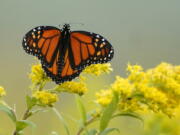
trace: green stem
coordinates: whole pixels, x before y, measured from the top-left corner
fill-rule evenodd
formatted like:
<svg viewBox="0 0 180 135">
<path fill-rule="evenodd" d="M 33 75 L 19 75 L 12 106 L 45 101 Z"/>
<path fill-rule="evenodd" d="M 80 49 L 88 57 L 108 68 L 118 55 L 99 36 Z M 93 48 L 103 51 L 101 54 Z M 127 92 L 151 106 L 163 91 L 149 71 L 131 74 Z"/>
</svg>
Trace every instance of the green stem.
<svg viewBox="0 0 180 135">
<path fill-rule="evenodd" d="M 13 135 L 18 135 L 17 131 L 14 131 Z"/>
<path fill-rule="evenodd" d="M 31 115 L 30 116 L 29 111 L 31 110 L 27 109 L 24 114 L 22 118 L 22 120 L 24 120 L 28 119 Z M 13 135 L 18 135 L 18 131 L 16 129 L 13 133 Z"/>
<path fill-rule="evenodd" d="M 82 127 L 78 130 L 77 135 L 79 135 L 85 130 L 87 126 L 94 122 L 99 116 L 99 114 L 96 115 L 91 118 L 85 123 L 83 127 Z"/>
<path fill-rule="evenodd" d="M 67 135 L 71 135 L 70 134 L 67 123 L 65 121 L 58 110 L 56 108 L 52 108 L 52 109 L 58 117 L 63 124 L 64 128 L 65 128 L 66 132 Z"/>
<path fill-rule="evenodd" d="M 27 109 L 23 115 L 22 120 L 26 120 L 31 116 L 30 111 L 32 108 L 27 108 Z M 43 90 L 44 86 L 46 85 L 47 81 L 43 81 L 39 86 L 38 90 L 40 91 Z M 18 131 L 16 129 L 13 133 L 13 135 L 18 135 Z"/>
<path fill-rule="evenodd" d="M 41 91 L 44 87 L 46 85 L 46 81 L 43 81 L 39 86 L 39 91 Z"/>
<path fill-rule="evenodd" d="M 24 114 L 22 119 L 25 120 L 29 117 L 30 117 L 29 111 L 30 111 L 28 108 Z"/>
</svg>

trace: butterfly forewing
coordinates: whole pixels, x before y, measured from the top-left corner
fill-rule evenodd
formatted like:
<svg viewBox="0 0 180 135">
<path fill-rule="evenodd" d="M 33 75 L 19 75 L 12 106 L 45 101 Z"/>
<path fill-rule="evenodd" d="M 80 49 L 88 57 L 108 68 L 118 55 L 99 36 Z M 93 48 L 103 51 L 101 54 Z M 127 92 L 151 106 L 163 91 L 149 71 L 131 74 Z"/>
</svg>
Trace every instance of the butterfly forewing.
<svg viewBox="0 0 180 135">
<path fill-rule="evenodd" d="M 34 55 L 40 59 L 42 63 L 43 64 L 47 66 L 47 67 L 51 67 L 53 65 L 54 61 L 55 60 L 58 53 L 61 53 L 57 51 L 59 50 L 58 49 L 60 44 L 59 43 L 61 36 L 61 32 L 58 28 L 49 26 L 40 26 L 31 30 L 27 33 L 23 39 L 23 47 L 27 53 Z"/>
<path fill-rule="evenodd" d="M 97 34 L 84 31 L 75 31 L 71 33 L 70 38 L 70 46 L 69 48 L 71 64 L 73 69 L 82 69 L 86 66 L 91 64 L 100 63 L 104 63 L 112 59 L 113 57 L 114 52 L 112 46 L 106 39 L 101 36 Z"/>
</svg>

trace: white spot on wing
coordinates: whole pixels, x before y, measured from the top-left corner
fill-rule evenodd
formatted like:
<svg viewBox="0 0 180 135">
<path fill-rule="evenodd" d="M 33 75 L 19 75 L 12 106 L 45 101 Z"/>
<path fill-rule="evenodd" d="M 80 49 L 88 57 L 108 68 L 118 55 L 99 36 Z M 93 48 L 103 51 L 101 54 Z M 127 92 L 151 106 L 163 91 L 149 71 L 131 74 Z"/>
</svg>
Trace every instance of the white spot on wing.
<svg viewBox="0 0 180 135">
<path fill-rule="evenodd" d="M 95 36 L 98 38 L 101 36 L 97 35 Z"/>
</svg>

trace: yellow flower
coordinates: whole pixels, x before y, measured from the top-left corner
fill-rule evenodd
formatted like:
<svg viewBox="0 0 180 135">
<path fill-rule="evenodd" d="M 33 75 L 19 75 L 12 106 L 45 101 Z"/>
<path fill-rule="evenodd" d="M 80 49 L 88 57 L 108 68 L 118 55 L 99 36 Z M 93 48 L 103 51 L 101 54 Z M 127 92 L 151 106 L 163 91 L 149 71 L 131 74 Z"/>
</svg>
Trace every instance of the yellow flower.
<svg viewBox="0 0 180 135">
<path fill-rule="evenodd" d="M 111 89 L 118 92 L 122 95 L 125 95 L 127 97 L 131 95 L 134 88 L 135 87 L 131 84 L 130 84 L 128 79 L 125 79 L 119 76 L 118 77 L 117 75 L 116 80 L 111 86 Z"/>
<path fill-rule="evenodd" d="M 35 83 L 33 84 L 38 85 L 45 81 L 49 81 L 50 80 L 46 75 L 41 66 L 41 64 L 36 64 L 38 65 L 32 65 L 31 69 L 31 73 L 29 75 L 30 80 L 31 78 L 32 83 Z"/>
<path fill-rule="evenodd" d="M 143 71 L 143 68 L 141 66 L 137 65 L 131 65 L 129 63 L 126 70 L 130 73 L 128 77 L 128 80 L 134 82 L 138 82 L 142 80 L 143 78 L 144 80 L 144 75 L 145 75 Z"/>
<path fill-rule="evenodd" d="M 6 93 L 3 87 L 0 86 L 0 97 L 7 95 L 6 94 Z"/>
<path fill-rule="evenodd" d="M 179 84 L 180 82 L 180 66 L 176 66 L 174 70 L 175 70 L 174 78 Z"/>
<path fill-rule="evenodd" d="M 82 71 L 85 73 L 90 74 L 98 76 L 104 73 L 108 73 L 112 71 L 111 64 L 110 63 L 106 63 L 104 64 L 93 64 L 85 68 L 86 69 Z"/>
<path fill-rule="evenodd" d="M 134 112 L 141 112 L 139 113 L 145 112 L 147 108 L 142 104 L 141 103 L 137 98 L 133 98 L 131 99 L 125 98 L 127 99 L 122 99 L 119 103 L 118 107 L 121 112 L 129 112 L 127 111 Z"/>
<path fill-rule="evenodd" d="M 127 68 L 128 69 L 125 69 L 131 73 L 135 73 L 143 71 L 143 68 L 139 65 L 132 65 L 128 63 Z"/>
<path fill-rule="evenodd" d="M 33 98 L 34 97 L 38 100 L 41 105 L 47 105 L 52 106 L 53 104 L 54 103 L 58 101 L 58 96 L 54 93 L 53 93 L 46 91 L 37 91 L 33 94 Z"/>
<path fill-rule="evenodd" d="M 137 91 L 141 92 L 144 96 L 145 98 L 154 102 L 159 103 L 166 104 L 168 100 L 168 99 L 165 93 L 164 93 L 160 90 L 155 87 L 150 87 L 145 84 L 141 84 L 141 83 L 136 86 Z"/>
<path fill-rule="evenodd" d="M 157 67 L 145 71 L 144 72 L 142 67 L 138 65 L 134 65 L 134 66 L 129 64 L 127 68 L 128 74 L 127 78 L 123 78 L 119 76 L 117 76 L 115 81 L 107 91 L 101 91 L 98 95 L 96 94 L 97 99 L 96 99 L 98 103 L 102 105 L 106 104 L 107 105 L 112 99 L 112 91 L 115 91 L 119 93 L 120 100 L 119 101 L 119 108 L 121 112 L 124 111 L 133 111 L 137 112 L 142 111 L 148 111 L 161 112 L 169 116 L 169 117 L 173 116 L 176 109 L 176 108 L 180 106 L 180 80 L 179 82 L 180 74 L 180 66 L 174 66 L 170 64 L 166 63 L 162 63 L 157 66 Z"/>
<path fill-rule="evenodd" d="M 59 85 L 55 88 L 56 91 L 63 92 L 75 93 L 81 95 L 83 95 L 87 90 L 86 84 L 85 83 L 81 81 L 81 82 L 80 82 L 69 81 L 65 82 Z"/>
<path fill-rule="evenodd" d="M 113 97 L 112 92 L 111 90 L 102 90 L 96 93 L 97 100 L 96 101 L 96 102 L 104 106 L 108 105 L 111 101 Z"/>
</svg>

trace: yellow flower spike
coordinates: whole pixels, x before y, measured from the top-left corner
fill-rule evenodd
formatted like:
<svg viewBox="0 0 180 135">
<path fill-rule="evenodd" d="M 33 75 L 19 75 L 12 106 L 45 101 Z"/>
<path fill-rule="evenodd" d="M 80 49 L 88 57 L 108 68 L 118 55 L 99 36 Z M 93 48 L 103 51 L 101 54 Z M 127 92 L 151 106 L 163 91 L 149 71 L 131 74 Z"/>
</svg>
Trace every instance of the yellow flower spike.
<svg viewBox="0 0 180 135">
<path fill-rule="evenodd" d="M 155 69 L 155 71 L 159 72 L 165 75 L 173 75 L 171 74 L 175 71 L 173 71 L 173 66 L 170 64 L 163 62 L 162 63 L 158 65 Z"/>
<path fill-rule="evenodd" d="M 97 99 L 96 102 L 102 105 L 103 106 L 104 106 L 108 105 L 111 101 L 113 97 L 113 94 L 111 90 L 102 90 L 96 93 L 96 95 Z"/>
<path fill-rule="evenodd" d="M 129 63 L 126 70 L 131 74 L 127 74 L 130 76 L 128 76 L 128 80 L 134 82 L 138 82 L 145 78 L 145 73 L 143 72 L 143 68 L 141 66 L 137 65 L 131 65 Z"/>
<path fill-rule="evenodd" d="M 86 84 L 83 82 L 82 81 L 78 82 L 70 81 L 66 81 L 68 82 L 65 82 L 59 85 L 55 88 L 56 91 L 63 92 L 75 93 L 81 95 L 83 95 L 87 90 Z"/>
<path fill-rule="evenodd" d="M 132 65 L 128 64 L 127 69 L 128 73 L 128 77 L 127 78 L 123 78 L 119 76 L 117 76 L 115 81 L 107 91 L 101 91 L 96 94 L 97 99 L 96 100 L 99 104 L 104 105 L 102 106 L 109 104 L 113 97 L 112 96 L 112 91 L 117 91 L 119 94 L 120 99 L 118 105 L 121 112 L 125 111 L 142 112 L 160 112 L 170 117 L 171 117 L 175 114 L 175 110 L 180 106 L 180 66 L 174 66 L 170 64 L 163 62 L 155 67 L 146 71 L 144 71 L 142 67 L 138 65 Z"/>
<path fill-rule="evenodd" d="M 120 111 L 125 112 L 129 112 L 127 111 L 134 112 L 144 112 L 146 108 L 139 103 L 138 99 L 134 98 L 133 99 L 129 99 L 121 100 L 119 103 L 118 107 Z"/>
<path fill-rule="evenodd" d="M 111 68 L 111 64 L 110 63 L 107 63 L 103 64 L 93 64 L 85 68 L 86 69 L 82 71 L 85 73 L 90 74 L 98 76 L 104 73 L 109 73 L 114 69 Z"/>
<path fill-rule="evenodd" d="M 137 87 L 139 90 L 140 91 L 142 92 L 146 99 L 150 100 L 156 103 L 163 104 L 167 104 L 168 100 L 168 99 L 165 93 L 161 92 L 161 90 L 156 89 L 158 88 L 153 87 L 149 87 L 143 84 L 139 84 Z"/>
<path fill-rule="evenodd" d="M 33 94 L 33 98 L 34 97 L 38 100 L 41 105 L 45 105 L 52 106 L 53 104 L 54 103 L 58 101 L 58 96 L 54 93 L 53 93 L 46 91 L 37 91 Z"/>
<path fill-rule="evenodd" d="M 174 70 L 175 70 L 174 77 L 175 80 L 179 83 L 180 83 L 180 66 L 176 66 Z"/>
<path fill-rule="evenodd" d="M 130 73 L 135 72 L 139 72 L 143 71 L 143 68 L 139 65 L 133 65 L 129 64 L 128 63 L 127 68 L 126 70 L 130 72 Z"/>
<path fill-rule="evenodd" d="M 112 90 L 119 92 L 121 95 L 125 95 L 127 97 L 131 95 L 131 93 L 132 95 L 133 85 L 128 82 L 130 81 L 121 77 L 117 76 L 115 81 L 111 86 Z"/>
<path fill-rule="evenodd" d="M 1 86 L 0 87 L 0 97 L 7 95 L 6 94 L 6 93 L 5 89 Z"/>
<path fill-rule="evenodd" d="M 179 96 L 180 96 L 180 81 L 177 79 L 180 78 L 180 74 L 178 74 L 179 70 L 178 72 L 178 66 L 173 66 L 169 64 L 165 63 L 163 63 L 159 65 L 155 68 L 147 71 L 147 75 L 149 76 L 152 86 L 153 85 L 157 87 L 163 91 L 168 91 L 169 93 L 173 93 Z"/>
<path fill-rule="evenodd" d="M 30 80 L 31 78 L 32 83 L 36 84 L 37 85 L 45 81 L 49 81 L 50 80 L 46 75 L 41 66 L 41 64 L 36 64 L 38 65 L 32 65 L 31 69 L 31 73 L 29 75 Z"/>
</svg>

